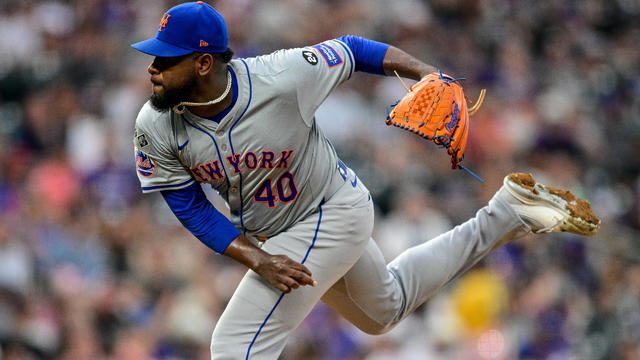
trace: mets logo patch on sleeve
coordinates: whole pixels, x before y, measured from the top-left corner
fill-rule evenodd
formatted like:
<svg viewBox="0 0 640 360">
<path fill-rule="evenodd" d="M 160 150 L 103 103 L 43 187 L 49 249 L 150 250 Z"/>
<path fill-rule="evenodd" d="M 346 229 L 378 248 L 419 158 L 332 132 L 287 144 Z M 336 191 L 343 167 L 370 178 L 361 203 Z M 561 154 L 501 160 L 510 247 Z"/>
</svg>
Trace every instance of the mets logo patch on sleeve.
<svg viewBox="0 0 640 360">
<path fill-rule="evenodd" d="M 136 148 L 135 150 L 136 158 L 136 167 L 137 171 L 141 176 L 146 177 L 150 177 L 155 173 L 156 169 L 156 164 L 153 159 Z"/>
<path fill-rule="evenodd" d="M 329 68 L 336 66 L 343 63 L 343 60 L 335 49 L 324 43 L 312 46 L 317 49 L 325 60 Z"/>
</svg>

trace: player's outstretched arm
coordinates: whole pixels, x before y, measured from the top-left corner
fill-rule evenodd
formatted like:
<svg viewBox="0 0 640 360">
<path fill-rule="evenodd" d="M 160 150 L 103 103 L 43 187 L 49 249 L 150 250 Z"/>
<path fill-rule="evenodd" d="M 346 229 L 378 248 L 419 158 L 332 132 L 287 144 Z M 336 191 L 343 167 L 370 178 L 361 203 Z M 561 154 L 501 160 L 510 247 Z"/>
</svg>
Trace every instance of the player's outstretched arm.
<svg viewBox="0 0 640 360">
<path fill-rule="evenodd" d="M 400 76 L 415 80 L 419 80 L 431 73 L 439 70 L 435 67 L 419 60 L 400 49 L 390 45 L 384 56 L 382 65 L 385 75 L 390 76 L 395 76 L 394 71 L 396 71 Z"/>
<path fill-rule="evenodd" d="M 227 218 L 217 211 L 213 205 L 209 202 L 200 185 L 196 183 L 183 189 L 162 192 L 163 197 L 176 216 L 189 231 L 207 246 L 217 252 L 232 258 L 253 270 L 269 282 L 274 287 L 284 292 L 288 292 L 302 285 L 316 285 L 308 268 L 283 255 L 270 255 L 253 244 L 250 239 L 240 233 Z"/>
<path fill-rule="evenodd" d="M 272 255 L 255 246 L 245 235 L 240 235 L 231 242 L 222 255 L 230 257 L 248 267 L 257 273 L 266 280 L 274 287 L 286 293 L 301 286 L 309 285 L 316 286 L 317 284 L 308 268 L 284 255 Z"/>
</svg>

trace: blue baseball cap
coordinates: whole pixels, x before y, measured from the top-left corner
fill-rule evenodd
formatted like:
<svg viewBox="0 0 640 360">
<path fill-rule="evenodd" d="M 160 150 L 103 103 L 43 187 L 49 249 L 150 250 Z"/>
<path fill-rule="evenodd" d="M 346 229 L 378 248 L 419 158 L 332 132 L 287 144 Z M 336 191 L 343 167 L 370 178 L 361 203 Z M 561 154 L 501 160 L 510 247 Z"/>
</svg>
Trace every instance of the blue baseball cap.
<svg viewBox="0 0 640 360">
<path fill-rule="evenodd" d="M 154 37 L 131 45 L 135 49 L 150 55 L 164 57 L 173 57 L 185 55 L 195 52 L 219 53 L 228 50 L 228 35 L 227 28 L 224 18 L 211 6 L 201 1 L 180 4 L 172 8 L 164 14 Z"/>
</svg>

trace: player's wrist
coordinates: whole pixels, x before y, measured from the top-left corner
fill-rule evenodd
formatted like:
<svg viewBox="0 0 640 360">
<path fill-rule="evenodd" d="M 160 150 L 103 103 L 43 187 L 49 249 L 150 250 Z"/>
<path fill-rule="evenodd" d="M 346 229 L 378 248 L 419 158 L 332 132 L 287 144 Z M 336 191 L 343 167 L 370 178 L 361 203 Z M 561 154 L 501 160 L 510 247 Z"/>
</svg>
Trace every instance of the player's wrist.
<svg viewBox="0 0 640 360">
<path fill-rule="evenodd" d="M 425 64 L 425 65 L 420 71 L 420 79 L 423 79 L 432 73 L 437 72 L 438 72 L 438 68 L 435 67 L 431 65 Z"/>
<path fill-rule="evenodd" d="M 260 248 L 254 247 L 250 250 L 251 254 L 249 254 L 250 261 L 247 265 L 250 269 L 262 275 L 260 269 L 264 268 L 265 264 L 268 264 L 271 255 Z"/>
<path fill-rule="evenodd" d="M 250 238 L 242 234 L 241 234 L 231 242 L 223 254 L 226 256 L 230 257 L 242 264 L 255 271 L 268 258 L 269 254 L 259 248 L 252 242 Z"/>
</svg>

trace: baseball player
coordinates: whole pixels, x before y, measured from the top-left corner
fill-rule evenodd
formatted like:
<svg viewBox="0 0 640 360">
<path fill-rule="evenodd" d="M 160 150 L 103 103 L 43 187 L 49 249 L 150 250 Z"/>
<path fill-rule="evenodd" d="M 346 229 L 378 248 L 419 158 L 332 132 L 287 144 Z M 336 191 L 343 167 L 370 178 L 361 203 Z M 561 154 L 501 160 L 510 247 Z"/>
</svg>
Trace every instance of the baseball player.
<svg viewBox="0 0 640 360">
<path fill-rule="evenodd" d="M 154 38 L 131 45 L 137 50 L 156 57 L 148 68 L 153 93 L 136 118 L 134 139 L 137 173 L 144 193 L 159 191 L 182 224 L 213 251 L 234 259 L 249 268 L 216 325 L 211 342 L 211 359 L 277 359 L 287 338 L 320 299 L 366 333 L 379 334 L 388 331 L 441 288 L 474 265 L 495 247 L 530 232 L 569 231 L 588 235 L 598 228 L 590 209 L 569 209 L 570 195 L 538 184 L 525 174 L 508 175 L 501 190 L 472 219 L 423 244 L 407 250 L 387 265 L 372 236 L 374 210 L 371 197 L 363 182 L 340 159 L 316 122 L 313 114 L 330 92 L 358 71 L 382 75 L 396 72 L 415 81 L 436 70 L 395 47 L 354 36 L 346 36 L 303 48 L 283 50 L 255 58 L 233 59 L 224 18 L 212 7 L 200 1 L 176 6 L 163 15 Z M 207 200 L 200 186 L 207 182 L 228 202 L 230 219 L 223 216 Z"/>
</svg>

